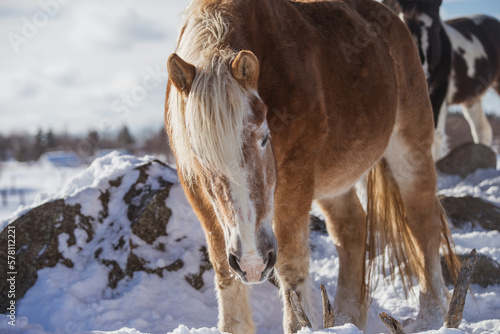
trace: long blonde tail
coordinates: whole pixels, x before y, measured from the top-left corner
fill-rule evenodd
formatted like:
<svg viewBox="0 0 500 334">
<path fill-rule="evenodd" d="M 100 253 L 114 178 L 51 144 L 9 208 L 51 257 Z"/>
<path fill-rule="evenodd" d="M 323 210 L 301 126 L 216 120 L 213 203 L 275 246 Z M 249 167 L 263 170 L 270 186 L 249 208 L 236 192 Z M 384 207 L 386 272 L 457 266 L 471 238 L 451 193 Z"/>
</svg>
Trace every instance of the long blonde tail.
<svg viewBox="0 0 500 334">
<path fill-rule="evenodd" d="M 369 173 L 367 183 L 367 219 L 366 223 L 367 233 L 365 248 L 368 260 L 364 267 L 364 272 L 367 282 L 361 294 L 366 298 L 377 283 L 375 279 L 378 272 L 382 271 L 385 276 L 390 275 L 394 280 L 396 268 L 399 269 L 406 297 L 407 297 L 415 277 L 429 281 L 429 277 L 419 256 L 414 244 L 407 220 L 406 210 L 397 184 L 386 160 L 382 159 Z M 443 211 L 440 218 L 441 230 L 441 244 L 445 258 L 454 279 L 460 265 L 458 259 L 453 251 L 453 246 L 446 218 Z M 387 262 L 389 267 L 384 266 Z"/>
</svg>

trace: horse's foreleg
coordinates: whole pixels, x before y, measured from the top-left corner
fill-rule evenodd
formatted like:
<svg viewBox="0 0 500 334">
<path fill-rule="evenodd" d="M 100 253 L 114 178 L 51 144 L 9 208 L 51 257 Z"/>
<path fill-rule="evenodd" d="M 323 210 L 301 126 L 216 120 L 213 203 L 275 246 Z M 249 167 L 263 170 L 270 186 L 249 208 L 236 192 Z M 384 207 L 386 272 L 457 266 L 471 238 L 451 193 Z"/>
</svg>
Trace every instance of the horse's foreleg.
<svg viewBox="0 0 500 334">
<path fill-rule="evenodd" d="M 235 334 L 240 334 L 255 333 L 254 323 L 253 323 L 249 301 L 248 292 L 248 287 L 244 284 L 238 281 L 233 278 L 227 279 L 216 276 L 215 282 L 218 301 L 219 315 L 218 327 L 220 331 Z"/>
<path fill-rule="evenodd" d="M 326 217 L 326 222 L 328 231 L 333 240 L 338 252 L 340 265 L 336 296 L 334 301 L 335 325 L 341 325 L 347 323 L 353 323 L 359 328 L 363 328 L 366 322 L 367 302 L 366 290 L 364 290 L 365 281 L 363 273 L 363 265 L 365 257 L 364 249 L 366 236 L 366 229 L 365 227 L 366 215 L 359 201 L 358 197 L 354 188 L 344 194 L 334 198 L 318 200 L 318 204 Z"/>
<path fill-rule="evenodd" d="M 240 334 L 255 333 L 254 323 L 252 319 L 247 286 L 236 279 L 236 275 L 231 273 L 227 257 L 224 234 L 221 226 L 207 200 L 203 198 L 203 192 L 185 186 L 186 194 L 201 223 L 204 230 L 208 246 L 208 253 L 215 272 L 215 286 L 218 303 L 218 327 L 221 332 L 226 332 L 234 334 Z"/>
<path fill-rule="evenodd" d="M 483 144 L 487 146 L 491 146 L 493 137 L 492 129 L 490 124 L 482 108 L 481 104 L 481 100 L 478 98 L 474 98 L 462 104 L 462 108 L 464 115 L 470 126 L 471 131 L 473 139 L 475 143 Z"/>
<path fill-rule="evenodd" d="M 234 334 L 250 334 L 255 332 L 254 324 L 252 318 L 247 286 L 235 278 L 237 275 L 231 274 L 225 250 L 224 236 L 220 229 L 213 229 L 206 234 L 209 248 L 210 258 L 215 270 L 215 284 L 218 303 L 218 327 L 221 332 L 226 332 Z"/>
<path fill-rule="evenodd" d="M 301 327 L 293 312 L 290 301 L 290 294 L 295 290 L 307 315 L 311 318 L 308 280 L 309 276 L 309 242 L 308 238 L 309 234 L 309 213 L 311 201 L 303 201 L 309 204 L 286 205 L 278 206 L 275 210 L 275 224 L 274 228 L 279 247 L 278 253 L 277 272 L 280 282 L 280 288 L 284 301 L 284 317 L 283 322 L 284 332 L 288 334 L 297 332 Z"/>
</svg>

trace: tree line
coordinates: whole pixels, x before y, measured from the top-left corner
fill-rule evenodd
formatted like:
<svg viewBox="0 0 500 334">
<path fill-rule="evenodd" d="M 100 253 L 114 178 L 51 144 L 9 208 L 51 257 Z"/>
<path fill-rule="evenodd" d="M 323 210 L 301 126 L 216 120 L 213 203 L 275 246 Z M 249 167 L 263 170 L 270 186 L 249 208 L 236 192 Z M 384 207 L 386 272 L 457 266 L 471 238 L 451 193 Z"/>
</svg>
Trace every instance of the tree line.
<svg viewBox="0 0 500 334">
<path fill-rule="evenodd" d="M 84 135 L 77 136 L 64 133 L 56 133 L 50 129 L 46 131 L 39 129 L 35 135 L 24 132 L 13 133 L 6 135 L 0 133 L 0 161 L 4 161 L 12 159 L 22 162 L 37 161 L 43 153 L 54 151 L 73 151 L 84 161 L 89 161 L 101 150 L 120 149 L 132 154 L 142 155 L 147 154 L 171 156 L 171 152 L 167 137 L 163 126 L 156 131 L 152 131 L 138 138 L 133 136 L 125 124 L 116 134 L 103 134 L 95 130 L 90 130 Z"/>
</svg>

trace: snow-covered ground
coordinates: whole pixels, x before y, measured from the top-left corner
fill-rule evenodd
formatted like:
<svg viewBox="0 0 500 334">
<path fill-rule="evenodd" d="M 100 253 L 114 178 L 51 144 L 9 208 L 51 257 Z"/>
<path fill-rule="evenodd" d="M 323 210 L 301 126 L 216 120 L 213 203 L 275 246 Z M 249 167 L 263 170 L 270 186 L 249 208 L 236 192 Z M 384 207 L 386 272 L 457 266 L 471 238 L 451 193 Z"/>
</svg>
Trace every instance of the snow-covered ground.
<svg viewBox="0 0 500 334">
<path fill-rule="evenodd" d="M 82 171 L 85 167 L 74 168 L 68 167 L 56 167 L 49 163 L 20 163 L 13 160 L 8 162 L 0 163 L 0 221 L 5 220 L 19 209 L 20 211 L 24 205 L 31 206 L 35 203 L 41 202 L 51 194 L 56 192 L 63 188 L 64 184 L 75 175 Z"/>
<path fill-rule="evenodd" d="M 16 328 L 7 324 L 8 318 L 3 316 L 0 322 L 0 333 L 27 334 L 79 333 L 98 334 L 140 334 L 144 333 L 207 334 L 219 333 L 215 328 L 217 321 L 217 309 L 213 281 L 213 269 L 204 273 L 205 286 L 199 292 L 188 285 L 183 278 L 184 269 L 161 277 L 143 272 L 137 273 L 129 280 L 121 282 L 114 291 L 106 287 L 107 272 L 95 262 L 89 261 L 89 265 L 69 268 L 60 264 L 53 268 L 45 268 L 38 272 L 38 281 L 17 304 Z M 135 167 L 153 159 L 122 156 L 114 153 L 98 160 L 88 170 L 55 170 L 46 166 L 30 166 L 12 163 L 3 166 L 1 181 L 6 182 L 10 179 L 8 175 L 15 176 L 16 187 L 26 189 L 26 202 L 34 200 L 40 203 L 51 198 L 71 198 L 90 185 L 100 187 L 100 180 L 125 173 L 131 178 L 138 176 L 130 171 Z M 474 285 L 475 300 L 468 295 L 463 321 L 460 330 L 442 329 L 425 333 L 500 333 L 500 285 L 484 288 Z M 387 331 L 376 315 L 386 312 L 403 322 L 417 315 L 416 288 L 414 295 L 405 301 L 401 281 L 397 280 L 393 285 L 381 277 L 369 312 L 367 333 L 378 333 Z M 310 271 L 312 288 L 314 289 L 316 314 L 321 315 L 319 285 L 324 283 L 331 298 L 335 295 L 339 262 L 336 250 L 329 238 L 317 232 L 311 232 L 312 257 Z M 480 170 L 464 179 L 452 176 L 441 176 L 439 183 L 441 193 L 450 196 L 474 195 L 500 206 L 500 170 Z M 277 289 L 270 282 L 251 287 L 254 320 L 259 334 L 273 334 L 282 333 L 282 312 Z M 500 232 L 475 229 L 471 231 L 453 230 L 453 237 L 460 253 L 467 253 L 474 248 L 500 262 Z M 197 242 L 204 242 L 201 229 L 183 194 L 181 187 L 177 184 L 171 189 L 167 204 L 173 211 L 171 219 L 177 233 L 191 233 Z M 333 329 L 313 331 L 304 328 L 300 334 L 325 333 L 359 334 L 360 330 L 351 325 L 347 325 Z M 0 213 L 0 230 L 10 220 L 29 208 L 16 209 L 13 204 Z M 60 251 L 76 256 L 75 249 L 60 241 Z M 187 263 L 199 255 L 188 250 L 183 256 Z M 176 176 L 170 174 L 163 177 L 175 181 Z M 4 218 L 15 211 L 9 220 Z M 134 181 L 124 179 L 123 183 Z M 0 182 L 0 189 L 6 185 Z"/>
</svg>

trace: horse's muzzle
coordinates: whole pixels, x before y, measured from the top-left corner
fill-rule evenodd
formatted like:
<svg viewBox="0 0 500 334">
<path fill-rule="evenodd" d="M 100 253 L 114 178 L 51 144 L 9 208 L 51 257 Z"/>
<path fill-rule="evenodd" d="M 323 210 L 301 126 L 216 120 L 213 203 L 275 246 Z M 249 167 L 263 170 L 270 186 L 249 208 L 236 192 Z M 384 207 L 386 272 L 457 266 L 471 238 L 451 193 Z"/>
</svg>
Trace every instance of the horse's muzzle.
<svg viewBox="0 0 500 334">
<path fill-rule="evenodd" d="M 233 253 L 229 254 L 228 260 L 231 267 L 238 275 L 243 283 L 248 284 L 254 284 L 261 283 L 268 279 L 277 260 L 277 254 L 276 250 L 272 249 L 268 251 L 265 259 L 256 254 L 244 257 L 241 259 L 237 258 Z"/>
</svg>

